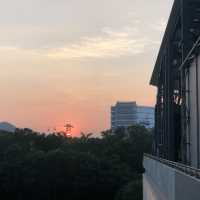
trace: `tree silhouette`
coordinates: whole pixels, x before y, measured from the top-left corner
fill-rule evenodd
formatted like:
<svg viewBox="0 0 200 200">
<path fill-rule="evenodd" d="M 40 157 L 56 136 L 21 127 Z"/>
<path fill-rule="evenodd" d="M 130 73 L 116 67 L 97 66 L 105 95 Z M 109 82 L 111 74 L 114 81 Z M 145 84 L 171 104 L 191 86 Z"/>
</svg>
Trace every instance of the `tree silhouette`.
<svg viewBox="0 0 200 200">
<path fill-rule="evenodd" d="M 142 161 L 143 153 L 151 150 L 151 132 L 143 127 L 138 125 L 129 128 L 126 132 L 122 129 L 119 129 L 114 132 L 109 130 L 103 132 L 101 138 L 96 138 L 91 134 L 81 134 L 80 138 L 67 138 L 60 134 L 55 133 L 48 135 L 35 132 L 29 129 L 17 129 L 15 133 L 10 133 L 0 132 L 0 196 L 2 199 L 39 200 L 59 200 L 63 199 L 78 200 L 103 200 L 101 199 L 118 200 L 141 199 L 141 173 L 143 172 Z"/>
</svg>

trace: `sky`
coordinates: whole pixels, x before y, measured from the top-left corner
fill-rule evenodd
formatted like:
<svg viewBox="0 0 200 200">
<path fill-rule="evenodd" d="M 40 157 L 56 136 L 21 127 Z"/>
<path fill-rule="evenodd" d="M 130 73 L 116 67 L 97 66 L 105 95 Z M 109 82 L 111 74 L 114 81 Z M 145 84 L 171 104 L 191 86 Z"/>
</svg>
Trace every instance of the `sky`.
<svg viewBox="0 0 200 200">
<path fill-rule="evenodd" d="M 155 0 L 151 1 L 143 0 L 20 0 L 16 1 L 10 0 L 0 0 L 0 117 L 0 121 L 8 121 L 19 127 L 28 127 L 38 131 L 45 131 L 56 128 L 60 131 L 67 121 L 74 125 L 73 135 L 77 135 L 81 132 L 92 132 L 96 134 L 103 130 L 110 128 L 110 106 L 119 101 L 135 101 L 140 105 L 154 106 L 156 89 L 148 85 L 171 8 L 174 0 Z"/>
</svg>

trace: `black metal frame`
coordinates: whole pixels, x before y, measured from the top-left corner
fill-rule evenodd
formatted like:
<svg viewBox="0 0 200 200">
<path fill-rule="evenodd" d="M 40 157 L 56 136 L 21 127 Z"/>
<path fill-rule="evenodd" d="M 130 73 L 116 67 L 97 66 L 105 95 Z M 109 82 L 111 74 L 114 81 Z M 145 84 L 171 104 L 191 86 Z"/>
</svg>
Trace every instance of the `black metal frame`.
<svg viewBox="0 0 200 200">
<path fill-rule="evenodd" d="M 155 155 L 173 161 L 180 161 L 187 164 L 190 164 L 190 159 L 188 153 L 190 150 L 189 136 L 187 131 L 188 124 L 190 120 L 189 112 L 189 108 L 187 108 L 186 100 L 186 96 L 189 91 L 186 90 L 186 75 L 188 72 L 188 68 L 190 64 L 190 58 L 198 45 L 198 37 L 200 34 L 200 0 L 175 0 L 160 50 L 152 76 L 150 83 L 158 88 L 155 118 L 154 152 Z"/>
</svg>

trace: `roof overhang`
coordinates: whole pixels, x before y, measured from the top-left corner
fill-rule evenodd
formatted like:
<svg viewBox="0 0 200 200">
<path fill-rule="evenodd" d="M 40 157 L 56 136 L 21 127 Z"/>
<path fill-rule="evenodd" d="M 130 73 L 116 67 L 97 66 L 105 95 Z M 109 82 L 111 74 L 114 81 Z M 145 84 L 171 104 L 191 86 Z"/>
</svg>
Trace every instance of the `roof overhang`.
<svg viewBox="0 0 200 200">
<path fill-rule="evenodd" d="M 178 19 L 181 13 L 181 1 L 179 0 L 175 0 L 174 4 L 173 5 L 172 9 L 168 22 L 160 48 L 157 58 L 151 78 L 150 83 L 150 84 L 154 86 L 158 86 L 159 78 L 159 76 L 161 69 L 162 60 L 165 54 L 165 51 L 168 45 L 170 39 L 172 35 L 173 34 L 177 24 Z"/>
</svg>

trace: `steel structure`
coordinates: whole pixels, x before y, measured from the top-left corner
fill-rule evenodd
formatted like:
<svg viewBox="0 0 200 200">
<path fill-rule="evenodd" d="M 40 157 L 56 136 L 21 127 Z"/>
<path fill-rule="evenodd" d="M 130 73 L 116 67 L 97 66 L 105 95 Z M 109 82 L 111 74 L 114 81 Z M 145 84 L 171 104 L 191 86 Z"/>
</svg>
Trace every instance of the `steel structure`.
<svg viewBox="0 0 200 200">
<path fill-rule="evenodd" d="M 190 111 L 188 107 L 186 97 L 189 92 L 187 84 L 189 84 L 187 73 L 191 62 L 197 54 L 199 48 L 200 22 L 200 0 L 175 0 L 163 39 L 150 83 L 158 88 L 155 116 L 155 125 L 154 146 L 153 150 L 155 155 L 168 160 L 190 164 L 190 133 L 188 124 L 190 123 Z M 197 92 L 200 88 L 196 88 Z"/>
<path fill-rule="evenodd" d="M 72 129 L 75 127 L 69 123 L 65 123 L 67 124 L 64 126 L 66 128 L 65 133 L 65 137 L 71 137 L 72 135 L 71 136 Z"/>
</svg>

